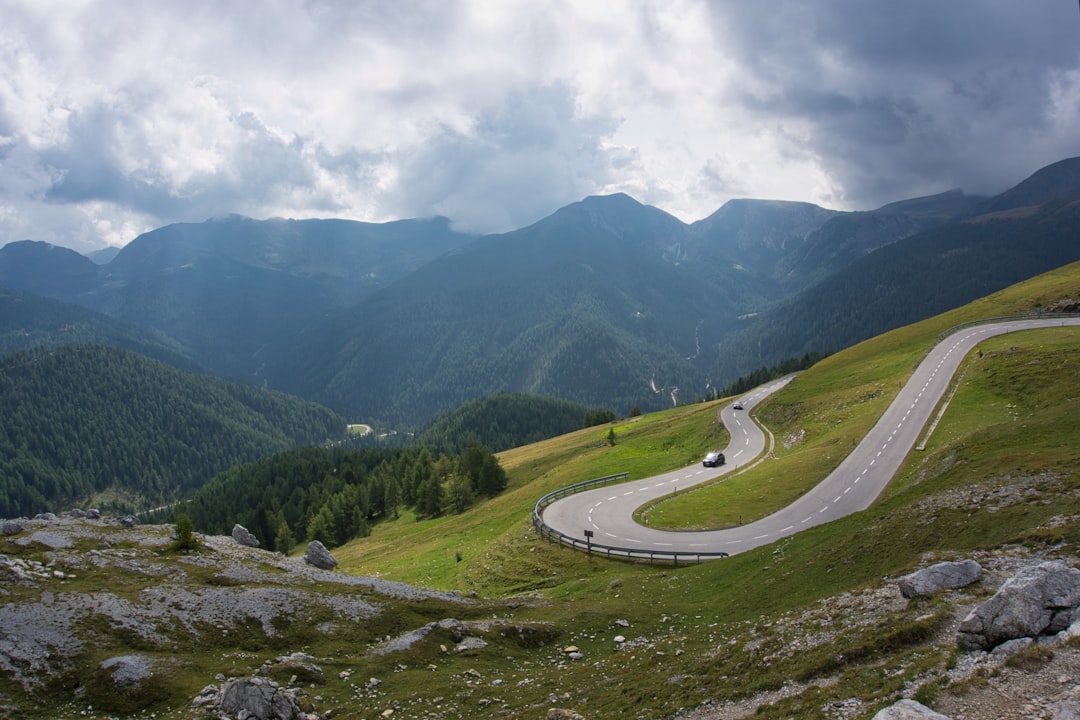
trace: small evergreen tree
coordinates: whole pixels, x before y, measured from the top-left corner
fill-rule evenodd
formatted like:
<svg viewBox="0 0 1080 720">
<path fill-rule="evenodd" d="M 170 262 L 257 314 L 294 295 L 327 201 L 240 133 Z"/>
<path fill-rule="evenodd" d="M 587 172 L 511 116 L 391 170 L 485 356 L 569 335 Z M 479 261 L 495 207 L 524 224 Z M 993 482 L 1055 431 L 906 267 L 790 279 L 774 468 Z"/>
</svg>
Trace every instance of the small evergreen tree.
<svg viewBox="0 0 1080 720">
<path fill-rule="evenodd" d="M 282 523 L 278 525 L 274 538 L 274 548 L 276 551 L 286 555 L 290 553 L 295 542 L 292 534 L 287 524 Z"/>
<path fill-rule="evenodd" d="M 186 551 L 192 551 L 196 550 L 198 546 L 198 542 L 194 532 L 194 527 L 191 518 L 186 514 L 181 514 L 176 517 L 175 526 L 176 540 L 173 546 L 175 550 Z"/>
<path fill-rule="evenodd" d="M 508 480 L 505 472 L 493 454 L 486 453 L 481 468 L 477 484 L 477 488 L 480 493 L 492 498 L 506 488 Z"/>
<path fill-rule="evenodd" d="M 333 535 L 333 518 L 332 514 L 327 506 L 323 505 L 315 516 L 310 521 L 307 528 L 307 537 L 308 541 L 313 541 L 317 540 L 327 547 L 332 547 L 336 545 Z"/>
</svg>

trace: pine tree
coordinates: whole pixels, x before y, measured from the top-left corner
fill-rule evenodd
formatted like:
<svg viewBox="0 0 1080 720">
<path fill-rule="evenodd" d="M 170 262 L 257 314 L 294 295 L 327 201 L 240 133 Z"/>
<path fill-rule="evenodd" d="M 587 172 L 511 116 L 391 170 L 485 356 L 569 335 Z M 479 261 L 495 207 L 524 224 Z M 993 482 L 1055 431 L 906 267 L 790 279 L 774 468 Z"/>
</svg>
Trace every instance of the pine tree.
<svg viewBox="0 0 1080 720">
<path fill-rule="evenodd" d="M 473 504 L 474 500 L 474 494 L 468 479 L 460 474 L 454 474 L 449 481 L 446 496 L 446 500 L 448 511 L 457 514 L 461 514 Z"/>
</svg>

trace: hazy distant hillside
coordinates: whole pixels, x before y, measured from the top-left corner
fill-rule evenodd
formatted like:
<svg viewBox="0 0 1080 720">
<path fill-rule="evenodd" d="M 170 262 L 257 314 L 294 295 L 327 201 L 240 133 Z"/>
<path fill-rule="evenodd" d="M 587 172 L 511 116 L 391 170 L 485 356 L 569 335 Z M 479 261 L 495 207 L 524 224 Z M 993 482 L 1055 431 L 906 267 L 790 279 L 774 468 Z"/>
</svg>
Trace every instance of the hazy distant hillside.
<svg viewBox="0 0 1080 720">
<path fill-rule="evenodd" d="M 840 214 L 832 217 L 819 228 L 810 233 L 804 243 L 794 247 L 777 262 L 774 274 L 779 282 L 793 292 L 809 288 L 874 251 L 920 232 L 967 216 L 983 198 L 966 196 L 960 191 L 951 191 L 943 194 L 892 203 L 873 211 Z"/>
<path fill-rule="evenodd" d="M 375 224 L 338 220 L 255 220 L 234 216 L 193 224 L 175 224 L 141 235 L 119 251 L 111 262 L 100 266 L 73 251 L 41 243 L 12 243 L 0 248 L 0 282 L 18 290 L 66 300 L 170 336 L 202 366 L 227 377 L 261 383 L 265 358 L 286 351 L 306 328 L 446 252 L 471 242 L 472 236 L 453 232 L 444 218 Z"/>
<path fill-rule="evenodd" d="M 784 274 L 777 271 L 778 264 L 804 244 L 809 237 L 831 219 L 845 214 L 807 203 L 760 200 L 731 200 L 710 216 L 690 226 L 691 241 L 699 257 L 699 266 L 703 271 L 720 272 L 732 272 L 731 263 L 736 262 L 740 268 L 750 271 L 771 282 L 784 282 Z"/>
<path fill-rule="evenodd" d="M 198 270 L 200 264 L 215 258 L 221 263 L 309 280 L 335 306 L 348 306 L 436 257 L 469 243 L 473 236 L 452 231 L 447 219 L 408 220 L 379 224 L 330 219 L 293 220 L 285 219 L 256 220 L 236 215 L 197 223 L 173 224 L 142 235 L 123 248 L 107 266 L 110 277 L 129 282 L 150 272 L 160 273 L 184 268 Z"/>
<path fill-rule="evenodd" d="M 168 363 L 181 369 L 198 370 L 198 366 L 185 353 L 180 345 L 160 332 L 126 323 L 76 305 L 8 289 L 0 286 L 0 353 L 43 346 L 54 347 L 58 345 L 92 343 L 105 344 L 133 351 Z"/>
<path fill-rule="evenodd" d="M 738 316 L 763 298 L 748 273 L 706 272 L 696 263 L 674 263 L 667 252 L 685 239 L 685 225 L 668 215 L 621 195 L 577 202 L 526 229 L 482 238 L 460 251 L 428 265 L 368 299 L 331 324 L 307 334 L 291 362 L 275 375 L 300 382 L 285 388 L 329 405 L 393 422 L 415 422 L 472 398 L 501 391 L 543 394 L 593 406 L 609 406 L 624 414 L 635 404 L 645 409 L 671 406 L 673 392 L 701 396 L 707 391 L 707 377 L 694 364 L 703 348 L 722 335 Z"/>
<path fill-rule="evenodd" d="M 95 263 L 73 250 L 38 241 L 25 240 L 6 244 L 0 250 L 0 285 L 32 294 L 64 300 L 81 297 L 98 289 L 102 281 L 102 271 Z"/>
<path fill-rule="evenodd" d="M 130 352 L 97 344 L 8 353 L 0 357 L 0 410 L 4 431 L 0 435 L 0 517 L 30 516 L 46 510 L 60 510 L 91 502 L 128 511 L 159 505 L 189 494 L 225 468 L 299 445 L 319 443 L 344 433 L 344 420 L 327 409 L 280 393 L 186 372 Z"/>
<path fill-rule="evenodd" d="M 1080 198 L 1066 198 L 1045 204 L 1029 214 L 981 216 L 930 230 L 887 246 L 851 264 L 814 287 L 790 299 L 723 341 L 720 354 L 722 366 L 715 370 L 719 374 L 741 372 L 808 351 L 832 352 L 883 332 L 953 308 L 1023 280 L 1080 259 Z"/>
<path fill-rule="evenodd" d="M 1080 156 L 1057 162 L 1041 169 L 1016 186 L 982 204 L 979 209 L 979 214 L 985 214 L 1041 205 L 1062 196 L 1080 192 Z"/>
<path fill-rule="evenodd" d="M 109 264 L 122 249 L 118 247 L 111 246 L 88 253 L 86 256 L 95 263 L 99 265 Z"/>
</svg>

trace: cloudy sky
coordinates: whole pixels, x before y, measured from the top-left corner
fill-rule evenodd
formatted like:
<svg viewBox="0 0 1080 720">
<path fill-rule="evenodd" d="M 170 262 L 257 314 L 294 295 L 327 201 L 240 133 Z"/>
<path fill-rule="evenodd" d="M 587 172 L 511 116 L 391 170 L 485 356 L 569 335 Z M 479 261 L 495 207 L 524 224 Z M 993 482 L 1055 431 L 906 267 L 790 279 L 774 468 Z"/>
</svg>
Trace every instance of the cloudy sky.
<svg viewBox="0 0 1080 720">
<path fill-rule="evenodd" d="M 238 213 L 254 217 L 339 217 L 371 221 L 446 215 L 463 231 L 494 232 L 524 226 L 583 196 L 621 191 L 689 222 L 705 217 L 733 197 L 803 200 L 838 209 L 862 209 L 958 187 L 979 195 L 1000 192 L 1046 164 L 1080 154 L 1080 8 L 1075 0 L 712 0 L 233 0 L 0 0 L 0 243 L 29 238 L 86 250 L 129 242 L 136 234 L 168 223 Z"/>
</svg>

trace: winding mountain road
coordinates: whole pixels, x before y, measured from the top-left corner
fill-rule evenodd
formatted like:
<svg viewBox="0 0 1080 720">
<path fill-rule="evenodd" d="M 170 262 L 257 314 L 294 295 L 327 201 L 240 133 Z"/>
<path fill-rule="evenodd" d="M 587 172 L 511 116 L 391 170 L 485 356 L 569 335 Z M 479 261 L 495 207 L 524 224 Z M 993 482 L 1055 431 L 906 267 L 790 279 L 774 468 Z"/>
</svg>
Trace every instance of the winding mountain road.
<svg viewBox="0 0 1080 720">
<path fill-rule="evenodd" d="M 946 337 L 929 352 L 872 429 L 840 465 L 808 493 L 776 513 L 737 528 L 709 531 L 660 531 L 638 524 L 632 515 L 643 504 L 730 473 L 759 459 L 766 448 L 765 435 L 748 414 L 758 403 L 787 384 L 789 377 L 762 387 L 741 399 L 745 409 L 737 412 L 730 404 L 722 409 L 721 419 L 732 438 L 724 451 L 728 464 L 717 468 L 704 468 L 699 464 L 646 479 L 590 490 L 558 499 L 542 510 L 542 522 L 549 528 L 571 538 L 582 538 L 586 530 L 592 531 L 592 545 L 655 554 L 736 553 L 764 545 L 803 530 L 865 509 L 876 499 L 912 449 L 965 355 L 984 339 L 1009 332 L 1046 327 L 1080 326 L 1080 317 L 1007 320 L 966 327 Z"/>
</svg>

